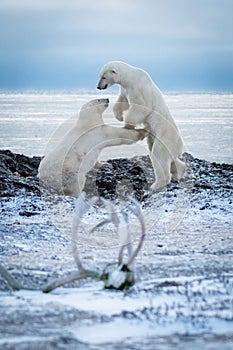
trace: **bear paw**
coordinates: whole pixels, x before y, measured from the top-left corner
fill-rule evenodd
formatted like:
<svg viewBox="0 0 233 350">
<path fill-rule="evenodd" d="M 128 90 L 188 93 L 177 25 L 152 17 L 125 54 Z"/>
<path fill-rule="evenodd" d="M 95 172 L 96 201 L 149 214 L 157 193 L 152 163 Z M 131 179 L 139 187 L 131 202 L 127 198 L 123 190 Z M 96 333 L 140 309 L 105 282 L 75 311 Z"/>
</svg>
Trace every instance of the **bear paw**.
<svg viewBox="0 0 233 350">
<path fill-rule="evenodd" d="M 139 135 L 139 140 L 143 140 L 144 138 L 148 136 L 148 131 L 144 129 L 136 129 Z"/>
<path fill-rule="evenodd" d="M 158 192 L 164 189 L 169 182 L 165 183 L 166 182 L 161 183 L 155 182 L 150 186 L 150 190 L 153 192 Z"/>
<path fill-rule="evenodd" d="M 123 118 L 123 114 L 115 114 L 115 118 L 119 121 L 123 121 L 124 119 Z"/>
</svg>

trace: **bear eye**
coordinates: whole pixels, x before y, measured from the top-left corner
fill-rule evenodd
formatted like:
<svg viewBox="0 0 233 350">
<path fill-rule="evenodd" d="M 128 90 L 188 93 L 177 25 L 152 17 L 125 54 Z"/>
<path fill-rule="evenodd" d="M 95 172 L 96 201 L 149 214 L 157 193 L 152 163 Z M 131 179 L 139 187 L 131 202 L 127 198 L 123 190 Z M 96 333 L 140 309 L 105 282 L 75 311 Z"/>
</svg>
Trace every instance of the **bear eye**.
<svg viewBox="0 0 233 350">
<path fill-rule="evenodd" d="M 103 75 L 102 79 L 106 79 L 105 75 L 104 77 Z"/>
</svg>

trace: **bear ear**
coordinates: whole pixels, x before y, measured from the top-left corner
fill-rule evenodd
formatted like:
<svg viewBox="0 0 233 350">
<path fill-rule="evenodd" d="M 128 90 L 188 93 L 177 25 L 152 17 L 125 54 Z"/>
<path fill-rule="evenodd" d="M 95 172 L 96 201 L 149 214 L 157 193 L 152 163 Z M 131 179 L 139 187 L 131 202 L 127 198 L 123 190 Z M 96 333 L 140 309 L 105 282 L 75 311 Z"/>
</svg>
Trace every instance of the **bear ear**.
<svg viewBox="0 0 233 350">
<path fill-rule="evenodd" d="M 115 69 L 113 69 L 112 68 L 111 73 L 116 74 L 117 73 Z"/>
</svg>

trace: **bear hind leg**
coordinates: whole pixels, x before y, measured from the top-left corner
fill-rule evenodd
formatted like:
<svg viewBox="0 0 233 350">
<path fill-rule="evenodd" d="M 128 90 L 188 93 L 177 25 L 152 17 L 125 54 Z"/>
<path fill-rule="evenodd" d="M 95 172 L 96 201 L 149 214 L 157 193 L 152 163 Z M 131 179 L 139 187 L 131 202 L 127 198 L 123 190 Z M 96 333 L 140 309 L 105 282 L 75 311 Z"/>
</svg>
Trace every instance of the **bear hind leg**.
<svg viewBox="0 0 233 350">
<path fill-rule="evenodd" d="M 186 167 L 185 163 L 178 158 L 176 160 L 172 161 L 171 166 L 172 180 L 177 181 L 178 181 L 183 178 L 185 171 Z"/>
<path fill-rule="evenodd" d="M 170 174 L 171 166 L 171 158 L 169 153 L 165 146 L 161 143 L 159 142 L 155 142 L 153 146 L 153 150 L 150 155 L 151 160 L 155 175 L 156 180 L 155 181 L 151 186 L 151 190 L 155 192 L 160 190 L 168 184 L 171 180 L 171 172 Z"/>
</svg>

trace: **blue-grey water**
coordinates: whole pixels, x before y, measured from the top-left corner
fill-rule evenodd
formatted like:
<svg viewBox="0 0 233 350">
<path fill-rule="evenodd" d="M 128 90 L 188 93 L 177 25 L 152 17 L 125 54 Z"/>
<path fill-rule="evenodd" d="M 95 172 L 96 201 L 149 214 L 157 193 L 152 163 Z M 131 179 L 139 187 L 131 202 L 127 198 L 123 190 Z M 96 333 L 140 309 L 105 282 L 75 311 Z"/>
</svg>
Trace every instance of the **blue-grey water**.
<svg viewBox="0 0 233 350">
<path fill-rule="evenodd" d="M 15 152 L 32 156 L 35 155 L 43 155 L 46 147 L 56 129 L 70 118 L 75 118 L 81 106 L 92 98 L 109 96 L 110 102 L 114 102 L 117 96 L 116 94 L 109 95 L 93 93 L 27 92 L 0 92 L 0 149 L 9 149 Z M 167 103 L 179 127 L 185 143 L 186 150 L 195 156 L 206 160 L 219 162 L 232 163 L 233 155 L 233 94 L 199 93 L 166 93 L 164 95 Z M 132 156 L 136 153 L 147 153 L 146 143 L 142 143 L 138 146 L 124 146 L 124 152 L 126 156 Z M 109 112 L 105 117 L 106 122 L 121 126 Z M 107 152 L 108 157 L 115 157 L 122 155 L 122 151 L 112 150 Z"/>
</svg>

